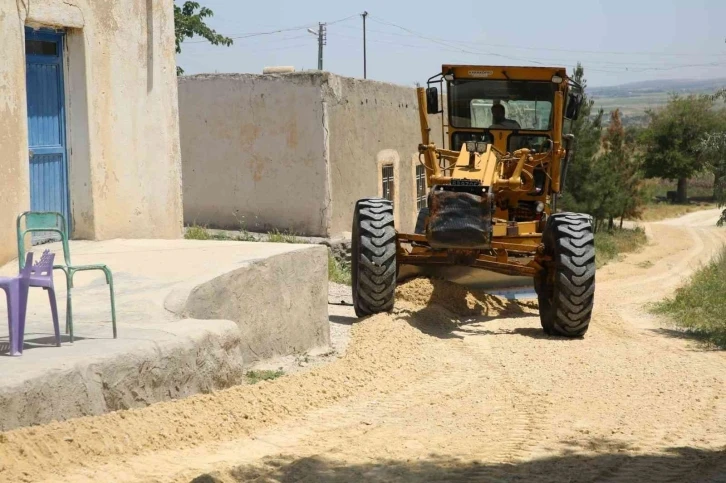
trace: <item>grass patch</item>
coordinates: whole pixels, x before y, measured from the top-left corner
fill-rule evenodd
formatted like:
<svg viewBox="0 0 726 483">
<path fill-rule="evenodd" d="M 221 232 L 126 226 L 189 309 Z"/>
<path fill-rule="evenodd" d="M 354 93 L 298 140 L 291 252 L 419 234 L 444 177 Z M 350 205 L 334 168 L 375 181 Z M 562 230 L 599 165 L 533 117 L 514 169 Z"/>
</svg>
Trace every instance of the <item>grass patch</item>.
<svg viewBox="0 0 726 483">
<path fill-rule="evenodd" d="M 298 238 L 294 233 L 282 232 L 276 229 L 268 232 L 266 241 L 274 243 L 292 243 L 290 244 L 300 243 Z"/>
<path fill-rule="evenodd" d="M 633 229 L 617 229 L 612 232 L 602 231 L 595 234 L 596 265 L 598 269 L 611 261 L 619 259 L 619 255 L 636 251 L 646 244 L 647 238 L 642 228 L 637 228 Z"/>
<path fill-rule="evenodd" d="M 678 289 L 673 297 L 654 305 L 653 311 L 670 317 L 675 325 L 710 346 L 726 349 L 726 246 L 719 255 L 712 260 L 709 264 L 701 268 L 694 274 L 686 285 Z"/>
<path fill-rule="evenodd" d="M 212 239 L 210 232 L 204 227 L 198 225 L 194 225 L 187 228 L 184 237 L 185 239 L 200 240 L 208 240 Z"/>
<path fill-rule="evenodd" d="M 677 218 L 696 211 L 717 208 L 716 203 L 691 203 L 687 205 L 672 204 L 670 203 L 664 202 L 662 203 L 654 203 L 646 205 L 643 210 L 642 219 L 643 221 L 650 222 L 658 221 L 670 218 Z"/>
<path fill-rule="evenodd" d="M 329 281 L 340 284 L 348 285 L 352 285 L 351 270 L 350 263 L 340 262 L 335 258 L 330 250 L 328 252 L 328 277 Z"/>
<path fill-rule="evenodd" d="M 258 239 L 245 229 L 239 229 L 239 234 L 234 237 L 234 241 L 254 242 L 258 241 Z"/>
<path fill-rule="evenodd" d="M 252 384 L 258 383 L 262 381 L 268 381 L 276 379 L 284 375 L 284 371 L 280 370 L 258 370 L 254 371 L 249 371 L 245 374 L 249 383 Z"/>
</svg>

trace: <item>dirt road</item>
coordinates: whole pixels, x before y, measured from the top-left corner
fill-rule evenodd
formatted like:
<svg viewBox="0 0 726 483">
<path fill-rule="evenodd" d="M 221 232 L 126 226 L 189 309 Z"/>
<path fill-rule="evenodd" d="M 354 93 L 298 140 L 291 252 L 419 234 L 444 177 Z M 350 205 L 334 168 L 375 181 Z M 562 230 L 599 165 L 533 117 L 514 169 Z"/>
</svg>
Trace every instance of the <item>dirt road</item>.
<svg viewBox="0 0 726 483">
<path fill-rule="evenodd" d="M 726 481 L 726 353 L 702 349 L 648 314 L 643 306 L 672 292 L 697 265 L 708 260 L 726 240 L 726 230 L 713 227 L 717 211 L 690 214 L 679 221 L 649 224 L 646 228 L 652 242 L 646 249 L 598 271 L 596 309 L 590 330 L 581 341 L 544 337 L 534 308 L 466 291 L 451 285 L 418 280 L 401 287 L 395 314 L 375 316 L 355 325 L 346 355 L 330 365 L 276 380 L 143 409 L 0 434 L 0 481 L 259 482 L 439 481 L 638 482 Z M 336 317 L 338 323 L 353 322 L 354 318 Z"/>
</svg>

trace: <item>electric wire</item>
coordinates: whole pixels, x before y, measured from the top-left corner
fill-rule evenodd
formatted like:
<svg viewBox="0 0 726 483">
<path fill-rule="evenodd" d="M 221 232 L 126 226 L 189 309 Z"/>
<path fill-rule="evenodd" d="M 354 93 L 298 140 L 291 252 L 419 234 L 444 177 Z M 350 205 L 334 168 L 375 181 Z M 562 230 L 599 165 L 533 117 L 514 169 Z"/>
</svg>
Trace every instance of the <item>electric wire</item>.
<svg viewBox="0 0 726 483">
<path fill-rule="evenodd" d="M 268 31 L 238 34 L 226 37 L 236 40 L 264 36 L 307 29 L 317 26 L 317 23 L 311 23 L 305 25 Z M 357 16 L 359 14 L 356 14 L 329 22 L 322 22 L 327 25 L 334 25 L 351 19 Z M 184 41 L 183 44 L 188 44 L 207 43 L 207 40 L 198 40 L 194 41 Z"/>
<path fill-rule="evenodd" d="M 394 27 L 404 31 L 411 35 L 428 41 L 457 49 L 462 53 L 478 55 L 490 55 L 524 61 L 540 65 L 546 65 L 546 62 L 490 52 L 479 52 L 466 49 L 460 49 L 454 44 L 424 35 L 402 26 L 385 20 L 372 15 L 369 17 L 377 23 Z M 629 72 L 661 71 L 681 68 L 702 67 L 719 67 L 723 65 L 715 62 L 704 64 L 674 64 L 666 66 L 640 66 L 643 64 L 634 64 L 639 67 L 628 68 L 620 66 L 620 70 L 589 69 L 590 70 L 597 70 L 601 72 L 622 73 Z M 616 69 L 619 67 L 611 67 Z"/>
</svg>

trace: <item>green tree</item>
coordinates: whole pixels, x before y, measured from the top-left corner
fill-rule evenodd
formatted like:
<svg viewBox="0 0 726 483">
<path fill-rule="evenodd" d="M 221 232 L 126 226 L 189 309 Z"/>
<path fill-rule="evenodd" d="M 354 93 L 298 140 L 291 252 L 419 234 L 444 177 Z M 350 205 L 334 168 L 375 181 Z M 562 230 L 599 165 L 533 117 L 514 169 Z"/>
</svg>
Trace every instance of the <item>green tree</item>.
<svg viewBox="0 0 726 483">
<path fill-rule="evenodd" d="M 181 44 L 185 39 L 192 38 L 196 35 L 202 37 L 214 45 L 220 45 L 229 46 L 233 44 L 232 39 L 217 33 L 214 29 L 209 28 L 206 24 L 204 19 L 213 16 L 213 11 L 206 7 L 201 7 L 199 3 L 195 1 L 185 1 L 182 6 L 174 4 L 175 36 L 176 48 L 176 53 L 181 53 Z M 179 66 L 177 66 L 177 75 L 183 74 L 184 70 Z"/>
<path fill-rule="evenodd" d="M 642 207 L 645 202 L 645 195 L 642 182 L 641 161 L 636 154 L 636 137 L 633 130 L 626 130 L 623 126 L 619 108 L 611 113 L 610 123 L 603 138 L 604 162 L 603 168 L 610 172 L 600 174 L 615 182 L 615 189 L 611 191 L 611 198 L 607 205 L 607 213 L 610 229 L 613 229 L 613 218 L 619 216 L 621 229 L 625 217 L 634 218 L 640 217 Z"/>
<path fill-rule="evenodd" d="M 687 182 L 689 178 L 707 168 L 708 160 L 701 148 L 700 142 L 708 132 L 713 132 L 717 124 L 716 116 L 713 110 L 714 102 L 712 96 L 700 95 L 691 95 L 684 97 L 673 95 L 666 106 L 660 109 L 647 111 L 649 123 L 640 136 L 644 151 L 643 166 L 646 177 L 657 177 L 678 181 L 678 199 L 680 203 L 687 203 Z"/>
<path fill-rule="evenodd" d="M 709 160 L 712 169 L 714 173 L 714 198 L 718 202 L 719 208 L 725 208 L 718 223 L 720 226 L 726 223 L 726 125 L 723 130 L 707 133 L 701 140 L 699 145 L 701 150 Z"/>
<path fill-rule="evenodd" d="M 600 149 L 603 111 L 599 111 L 593 115 L 593 107 L 594 101 L 588 97 L 585 90 L 583 96 L 582 105 L 578 119 L 569 123 L 566 127 L 566 131 L 573 134 L 575 138 L 574 156 L 567 168 L 564 193 L 562 199 L 562 204 L 567 210 L 588 213 L 594 215 L 594 199 L 597 182 L 593 173 L 596 156 Z M 586 83 L 583 66 L 578 63 L 572 78 L 585 89 Z"/>
<path fill-rule="evenodd" d="M 619 110 L 612 112 L 610 123 L 607 129 L 603 134 L 603 110 L 593 113 L 593 102 L 585 92 L 580 117 L 570 124 L 568 131 L 575 135 L 576 145 L 574 160 L 568 168 L 563 204 L 567 210 L 587 213 L 593 216 L 596 231 L 607 225 L 611 231 L 614 227 L 614 219 L 620 217 L 621 223 L 625 217 L 638 217 L 644 200 L 639 159 L 634 155 L 635 135 L 634 130 L 626 130 L 623 125 Z M 573 76 L 574 80 L 585 88 L 586 84 L 583 67 L 578 64 Z"/>
</svg>

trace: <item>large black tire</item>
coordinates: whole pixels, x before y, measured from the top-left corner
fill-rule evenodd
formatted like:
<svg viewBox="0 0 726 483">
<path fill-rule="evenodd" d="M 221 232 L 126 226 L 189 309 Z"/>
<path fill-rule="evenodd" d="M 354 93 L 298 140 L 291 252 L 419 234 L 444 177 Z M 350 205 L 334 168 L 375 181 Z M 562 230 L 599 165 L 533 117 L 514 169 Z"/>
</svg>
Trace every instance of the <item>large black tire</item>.
<svg viewBox="0 0 726 483">
<path fill-rule="evenodd" d="M 360 199 L 356 204 L 353 218 L 351 252 L 352 286 L 353 302 L 356 314 L 359 317 L 392 310 L 394 303 L 397 271 L 396 260 L 396 234 L 394 226 L 393 206 L 390 201 L 378 198 Z"/>
<path fill-rule="evenodd" d="M 595 250 L 591 216 L 574 213 L 557 213 L 549 217 L 543 235 L 543 241 L 546 254 L 552 257 L 553 263 L 534 281 L 538 294 L 541 324 L 547 334 L 571 337 L 579 337 L 584 335 L 589 327 L 594 302 L 595 282 Z"/>
</svg>

